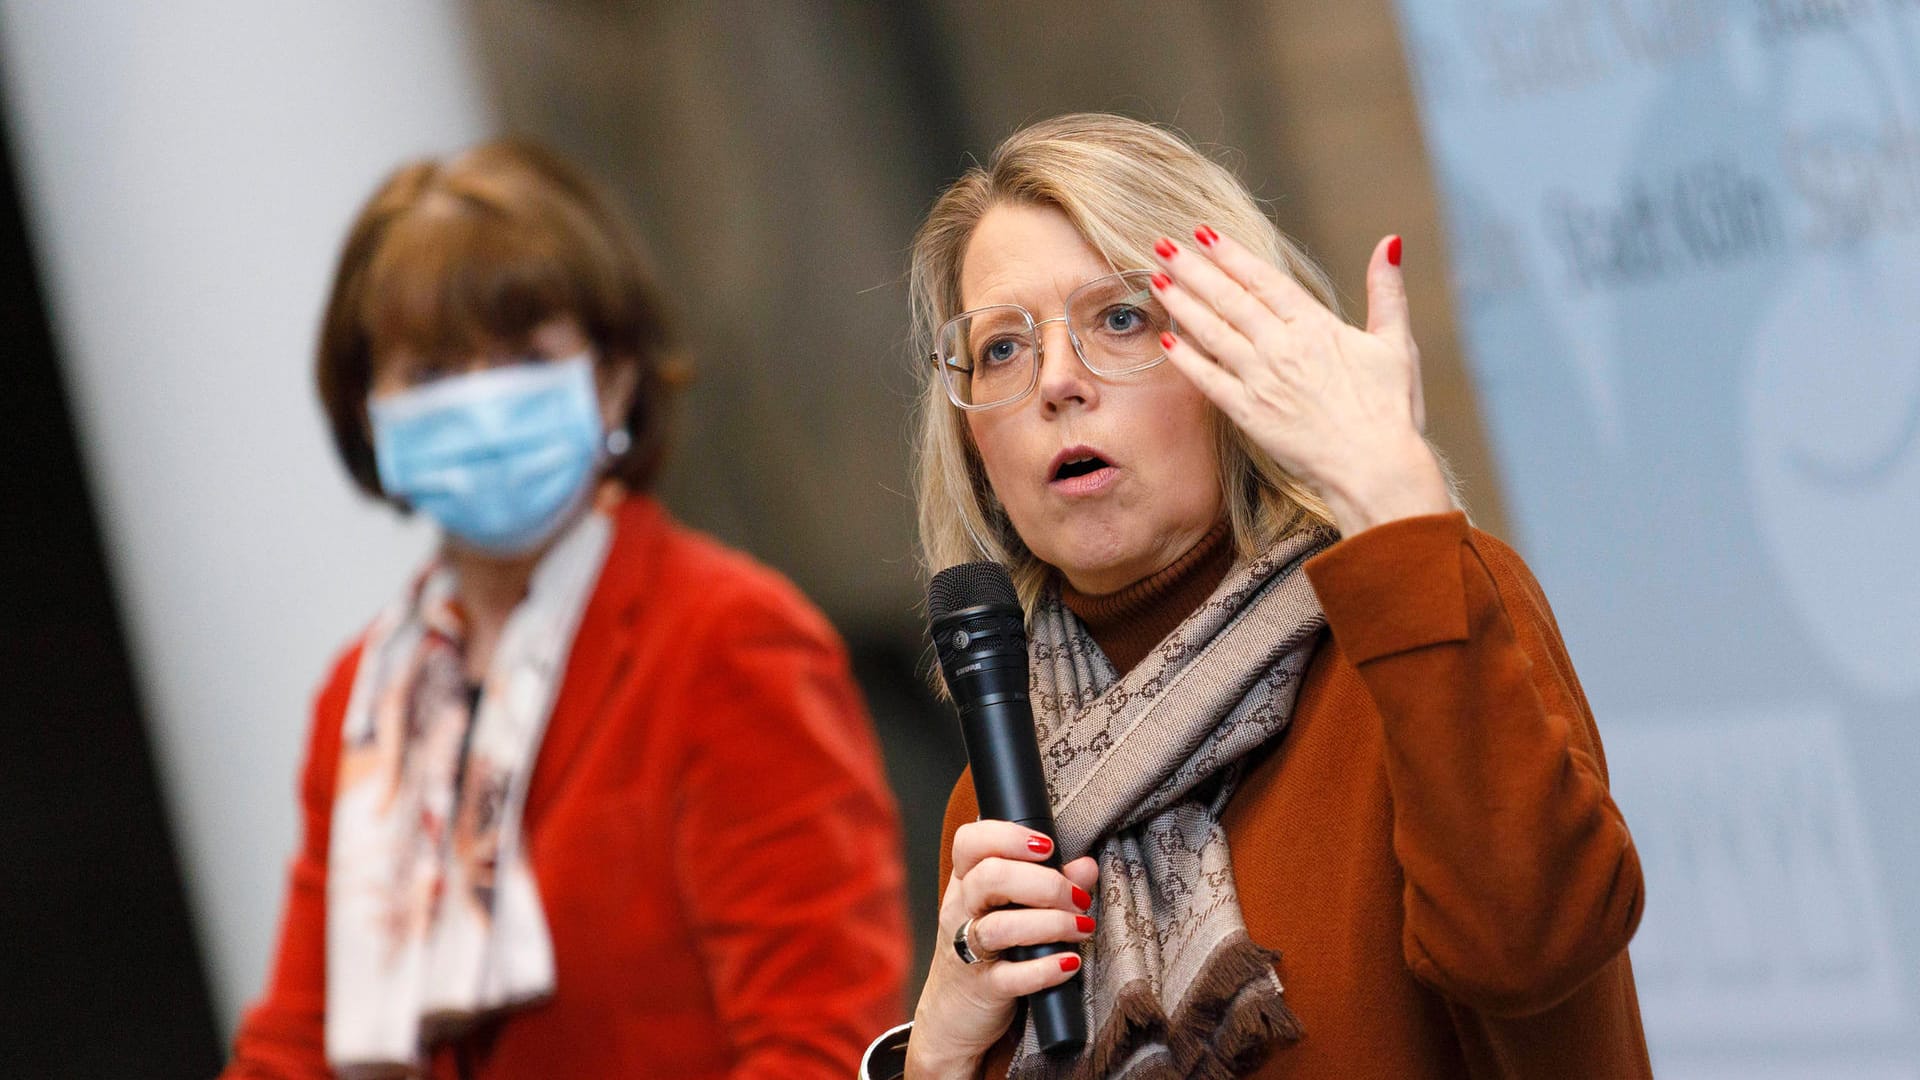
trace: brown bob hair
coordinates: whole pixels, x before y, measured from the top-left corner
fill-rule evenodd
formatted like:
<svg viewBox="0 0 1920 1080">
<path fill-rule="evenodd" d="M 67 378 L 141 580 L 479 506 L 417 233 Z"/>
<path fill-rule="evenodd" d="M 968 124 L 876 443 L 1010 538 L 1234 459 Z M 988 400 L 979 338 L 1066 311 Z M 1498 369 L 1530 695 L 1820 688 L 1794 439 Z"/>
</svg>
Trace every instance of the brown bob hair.
<svg viewBox="0 0 1920 1080">
<path fill-rule="evenodd" d="M 597 364 L 635 367 L 633 400 L 624 421 L 631 445 L 604 470 L 635 492 L 651 487 L 664 454 L 667 405 L 686 378 L 677 332 L 636 237 L 601 190 L 558 155 L 521 139 L 485 142 L 447 160 L 423 159 L 403 165 L 383 182 L 363 207 L 346 237 L 322 319 L 316 362 L 317 389 L 338 451 L 354 482 L 371 496 L 382 497 L 366 408 L 377 357 L 399 349 L 433 361 L 456 362 L 492 351 L 523 348 L 536 328 L 556 318 L 574 318 L 593 344 Z"/>
</svg>

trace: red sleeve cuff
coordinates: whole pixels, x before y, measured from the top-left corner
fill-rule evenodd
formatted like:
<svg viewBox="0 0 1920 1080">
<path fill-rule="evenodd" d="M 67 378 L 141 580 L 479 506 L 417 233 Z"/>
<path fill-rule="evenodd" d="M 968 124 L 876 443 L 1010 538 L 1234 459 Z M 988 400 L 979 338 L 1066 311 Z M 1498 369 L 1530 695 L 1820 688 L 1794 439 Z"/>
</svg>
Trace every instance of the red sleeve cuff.
<svg viewBox="0 0 1920 1080">
<path fill-rule="evenodd" d="M 1437 643 L 1467 640 L 1468 622 L 1463 585 L 1461 547 L 1469 541 L 1470 527 L 1463 512 L 1400 519 L 1368 529 L 1311 559 L 1304 567 L 1325 611 L 1336 643 L 1356 666 L 1375 659 Z"/>
</svg>

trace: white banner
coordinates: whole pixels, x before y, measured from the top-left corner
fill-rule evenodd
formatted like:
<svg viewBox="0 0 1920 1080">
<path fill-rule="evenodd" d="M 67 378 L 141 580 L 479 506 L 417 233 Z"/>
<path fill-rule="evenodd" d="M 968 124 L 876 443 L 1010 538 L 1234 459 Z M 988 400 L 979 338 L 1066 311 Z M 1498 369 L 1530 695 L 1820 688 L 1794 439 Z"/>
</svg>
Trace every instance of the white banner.
<svg viewBox="0 0 1920 1080">
<path fill-rule="evenodd" d="M 1398 0 L 1444 212 L 1461 325 L 1519 544 L 1546 585 L 1603 728 L 1618 796 L 1638 839 L 1648 875 L 1648 908 L 1633 952 L 1645 1019 L 1660 1076 L 1920 1076 L 1920 1023 L 1913 977 L 1920 959 L 1920 527 L 1920 0 Z"/>
</svg>

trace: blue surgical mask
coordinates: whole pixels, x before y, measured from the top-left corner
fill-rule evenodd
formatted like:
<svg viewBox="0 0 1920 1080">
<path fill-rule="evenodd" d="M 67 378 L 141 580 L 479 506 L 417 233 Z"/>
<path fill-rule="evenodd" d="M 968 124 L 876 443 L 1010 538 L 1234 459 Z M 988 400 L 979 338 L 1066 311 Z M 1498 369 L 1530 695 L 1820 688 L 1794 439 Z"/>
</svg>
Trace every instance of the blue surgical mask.
<svg viewBox="0 0 1920 1080">
<path fill-rule="evenodd" d="M 497 555 L 525 554 L 553 537 L 587 501 L 604 440 L 591 360 L 584 355 L 564 360 L 526 363 L 454 376 L 368 402 L 376 460 L 382 489 L 434 519 L 443 529 L 473 548 Z"/>
</svg>

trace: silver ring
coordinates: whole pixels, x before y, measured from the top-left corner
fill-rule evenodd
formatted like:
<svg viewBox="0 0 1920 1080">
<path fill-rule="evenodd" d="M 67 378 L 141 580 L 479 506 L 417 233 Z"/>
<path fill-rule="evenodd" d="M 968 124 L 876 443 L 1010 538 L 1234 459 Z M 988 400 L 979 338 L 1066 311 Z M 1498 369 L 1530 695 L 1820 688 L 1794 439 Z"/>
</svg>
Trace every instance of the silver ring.
<svg viewBox="0 0 1920 1080">
<path fill-rule="evenodd" d="M 953 939 L 953 947 L 960 960 L 965 964 L 970 965 L 980 962 L 986 958 L 977 954 L 971 945 L 969 936 L 974 920 L 971 916 L 960 926 Z"/>
</svg>

